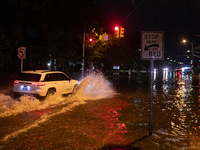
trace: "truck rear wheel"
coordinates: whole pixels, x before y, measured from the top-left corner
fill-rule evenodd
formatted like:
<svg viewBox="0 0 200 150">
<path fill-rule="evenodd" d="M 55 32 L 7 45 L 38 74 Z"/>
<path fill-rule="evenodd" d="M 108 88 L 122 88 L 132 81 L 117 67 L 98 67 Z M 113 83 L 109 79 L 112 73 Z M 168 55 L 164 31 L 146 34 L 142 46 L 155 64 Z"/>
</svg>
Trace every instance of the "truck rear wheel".
<svg viewBox="0 0 200 150">
<path fill-rule="evenodd" d="M 46 97 L 48 97 L 54 95 L 56 91 L 54 90 L 56 89 L 49 89 L 47 92 Z"/>
</svg>

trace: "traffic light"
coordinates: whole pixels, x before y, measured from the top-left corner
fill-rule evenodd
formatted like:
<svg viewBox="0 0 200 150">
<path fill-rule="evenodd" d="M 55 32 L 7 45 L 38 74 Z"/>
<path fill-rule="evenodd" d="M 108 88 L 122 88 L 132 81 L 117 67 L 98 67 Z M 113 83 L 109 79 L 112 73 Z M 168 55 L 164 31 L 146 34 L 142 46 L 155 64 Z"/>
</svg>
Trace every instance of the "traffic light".
<svg viewBox="0 0 200 150">
<path fill-rule="evenodd" d="M 115 28 L 115 34 L 114 34 L 116 38 L 120 38 L 124 37 L 124 28 L 120 26 L 115 26 L 114 30 Z"/>
<path fill-rule="evenodd" d="M 115 34 L 114 34 L 116 38 L 119 38 L 119 26 L 115 26 L 114 30 L 115 28 Z"/>
<path fill-rule="evenodd" d="M 123 29 L 120 25 L 120 38 L 124 37 L 124 27 Z"/>
<path fill-rule="evenodd" d="M 115 31 L 118 31 L 119 30 L 119 26 L 116 26 L 115 29 Z"/>
<path fill-rule="evenodd" d="M 90 37 L 88 39 L 88 47 L 93 47 L 94 46 L 96 41 L 95 42 L 94 38 Z"/>
<path fill-rule="evenodd" d="M 89 42 L 93 42 L 93 38 L 89 38 L 88 40 Z"/>
</svg>

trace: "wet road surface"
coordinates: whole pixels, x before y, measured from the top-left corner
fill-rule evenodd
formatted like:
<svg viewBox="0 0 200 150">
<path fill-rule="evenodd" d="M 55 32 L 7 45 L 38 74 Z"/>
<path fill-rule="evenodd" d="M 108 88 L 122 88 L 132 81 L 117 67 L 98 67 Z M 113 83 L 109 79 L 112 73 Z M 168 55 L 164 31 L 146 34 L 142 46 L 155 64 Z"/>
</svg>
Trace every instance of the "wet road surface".
<svg viewBox="0 0 200 150">
<path fill-rule="evenodd" d="M 0 94 L 0 149 L 4 150 L 43 149 L 62 149 L 94 150 L 121 149 L 125 150 L 138 149 L 150 149 L 161 150 L 170 149 L 174 150 L 181 149 L 200 149 L 200 125 L 199 120 L 200 94 L 199 85 L 193 86 L 191 85 L 189 89 L 185 89 L 184 82 L 186 76 L 178 74 L 174 73 L 167 73 L 167 77 L 162 77 L 162 83 L 155 79 L 153 105 L 153 134 L 149 137 L 149 78 L 148 74 L 135 74 L 131 76 L 120 76 L 116 75 L 105 78 L 101 76 L 88 76 L 87 79 L 81 82 L 81 86 L 75 94 L 63 98 L 55 96 L 42 102 L 32 97 L 26 96 L 20 98 L 20 102 L 13 99 L 8 95 Z M 190 81 L 193 78 L 189 77 Z"/>
</svg>

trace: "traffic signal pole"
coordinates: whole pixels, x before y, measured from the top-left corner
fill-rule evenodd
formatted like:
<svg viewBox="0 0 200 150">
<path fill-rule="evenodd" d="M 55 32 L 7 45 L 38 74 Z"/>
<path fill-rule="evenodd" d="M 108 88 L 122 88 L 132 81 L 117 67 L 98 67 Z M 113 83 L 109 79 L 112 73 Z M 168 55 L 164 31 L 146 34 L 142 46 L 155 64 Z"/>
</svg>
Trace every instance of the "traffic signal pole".
<svg viewBox="0 0 200 150">
<path fill-rule="evenodd" d="M 85 50 L 85 32 L 83 32 L 83 51 L 82 64 L 82 77 L 84 77 L 84 64 Z"/>
</svg>

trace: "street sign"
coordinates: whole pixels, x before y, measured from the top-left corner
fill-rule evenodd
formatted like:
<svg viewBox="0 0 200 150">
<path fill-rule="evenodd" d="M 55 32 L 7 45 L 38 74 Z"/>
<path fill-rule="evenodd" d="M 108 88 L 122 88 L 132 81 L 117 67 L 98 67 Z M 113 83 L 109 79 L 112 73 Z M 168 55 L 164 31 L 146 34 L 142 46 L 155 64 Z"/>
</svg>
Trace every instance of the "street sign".
<svg viewBox="0 0 200 150">
<path fill-rule="evenodd" d="M 141 34 L 141 59 L 144 60 L 148 60 L 152 59 L 157 60 L 163 60 L 164 58 L 164 31 L 143 31 Z"/>
<path fill-rule="evenodd" d="M 23 70 L 23 59 L 26 59 L 26 47 L 19 47 L 18 50 L 18 58 L 21 59 L 21 73 Z"/>
<path fill-rule="evenodd" d="M 21 59 L 26 59 L 26 47 L 19 47 L 18 50 L 18 58 Z"/>
</svg>

